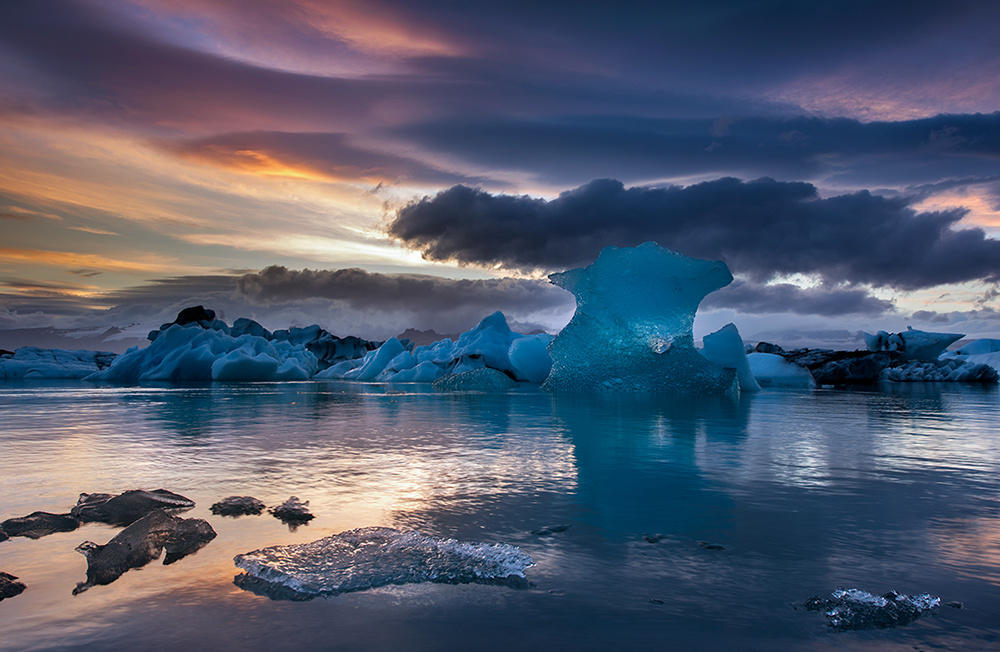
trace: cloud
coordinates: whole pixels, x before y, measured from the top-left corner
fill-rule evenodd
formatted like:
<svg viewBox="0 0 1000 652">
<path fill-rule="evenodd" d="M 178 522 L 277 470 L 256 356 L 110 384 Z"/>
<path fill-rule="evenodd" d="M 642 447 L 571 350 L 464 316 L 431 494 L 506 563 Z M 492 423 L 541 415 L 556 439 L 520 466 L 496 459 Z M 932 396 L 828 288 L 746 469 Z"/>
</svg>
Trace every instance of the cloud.
<svg viewBox="0 0 1000 652">
<path fill-rule="evenodd" d="M 915 212 L 907 197 L 883 197 L 864 191 L 821 199 L 813 185 L 762 179 L 746 182 L 731 177 L 682 187 L 626 187 L 616 180 L 596 180 L 548 200 L 498 194 L 459 185 L 401 208 L 387 228 L 389 234 L 429 259 L 524 269 L 559 269 L 587 263 L 606 245 L 631 246 L 649 239 L 694 257 L 726 260 L 735 274 L 761 281 L 796 273 L 817 275 L 833 286 L 845 283 L 912 289 L 971 280 L 995 281 L 1000 275 L 1000 242 L 987 238 L 981 228 L 953 229 L 966 212 L 960 209 L 931 212 Z"/>
<path fill-rule="evenodd" d="M 895 311 L 895 305 L 890 301 L 874 297 L 864 289 L 852 288 L 802 288 L 793 284 L 781 283 L 762 285 L 737 280 L 729 286 L 709 295 L 700 306 L 707 309 L 729 308 L 744 314 L 766 314 L 789 313 L 805 315 L 839 316 L 852 315 L 878 316 Z"/>
<path fill-rule="evenodd" d="M 486 169 L 522 170 L 551 183 L 575 183 L 602 176 L 639 180 L 707 174 L 764 175 L 804 179 L 827 177 L 841 184 L 869 186 L 928 183 L 955 176 L 993 176 L 1000 160 L 1000 113 L 967 115 L 944 115 L 908 121 L 878 122 L 800 116 L 727 118 L 648 118 L 634 115 L 600 116 L 515 117 L 498 115 L 459 119 L 451 118 L 399 126 L 390 132 L 426 149 L 451 155 Z"/>
<path fill-rule="evenodd" d="M 484 180 L 445 171 L 411 158 L 373 150 L 353 144 L 350 137 L 343 133 L 255 131 L 239 133 L 227 133 L 199 139 L 163 143 L 166 149 L 186 157 L 249 173 L 335 181 L 363 181 L 373 184 L 406 182 L 428 184 L 449 184 Z"/>
</svg>

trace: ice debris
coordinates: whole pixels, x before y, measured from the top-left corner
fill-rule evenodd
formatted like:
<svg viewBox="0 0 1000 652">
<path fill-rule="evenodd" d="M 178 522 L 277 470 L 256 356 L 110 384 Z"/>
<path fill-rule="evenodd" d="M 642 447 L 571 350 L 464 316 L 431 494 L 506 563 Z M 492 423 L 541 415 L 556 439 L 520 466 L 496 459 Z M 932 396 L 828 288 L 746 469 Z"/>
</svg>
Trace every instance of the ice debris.
<svg viewBox="0 0 1000 652">
<path fill-rule="evenodd" d="M 985 364 L 990 366 L 994 369 L 1000 371 L 1000 339 L 991 339 L 987 338 L 973 341 L 954 351 L 942 354 L 941 360 L 958 359 L 975 364 Z"/>
<path fill-rule="evenodd" d="M 445 583 L 504 583 L 517 585 L 524 580 L 525 570 L 534 563 L 531 557 L 516 546 L 505 544 L 470 543 L 428 536 L 415 531 L 404 531 L 383 527 L 367 527 L 335 534 L 310 543 L 268 547 L 235 556 L 235 564 L 246 572 L 246 576 L 238 576 L 237 583 L 249 577 L 305 597 L 364 590 L 387 585 L 430 582 Z"/>
<path fill-rule="evenodd" d="M 804 602 L 807 610 L 824 611 L 831 628 L 838 630 L 854 630 L 893 627 L 910 623 L 918 618 L 925 612 L 937 608 L 941 602 L 940 598 L 926 593 L 917 595 L 898 594 L 894 590 L 881 595 L 875 595 L 857 588 L 837 589 L 827 598 L 816 596 Z"/>
<path fill-rule="evenodd" d="M 74 596 L 94 586 L 110 584 L 131 568 L 138 568 L 158 558 L 165 549 L 164 564 L 169 564 L 196 551 L 216 537 L 215 531 L 206 521 L 198 519 L 183 519 L 172 516 L 159 509 L 147 514 L 121 531 L 104 546 L 88 541 L 78 545 L 77 550 L 86 556 L 88 565 L 86 581 L 78 584 L 73 591 Z"/>
<path fill-rule="evenodd" d="M 736 326 L 730 323 L 716 331 L 703 337 L 702 355 L 711 361 L 725 368 L 734 369 L 737 374 L 740 390 L 746 392 L 759 392 L 761 388 L 750 369 L 746 354 L 745 345 Z"/>
<path fill-rule="evenodd" d="M 907 360 L 933 361 L 939 357 L 947 348 L 951 344 L 961 339 L 965 335 L 950 333 L 940 333 L 915 330 L 911 327 L 906 331 L 895 333 L 889 333 L 885 331 L 879 331 L 875 334 L 863 333 L 869 351 L 897 351 Z"/>
<path fill-rule="evenodd" d="M 116 357 L 114 353 L 84 350 L 45 349 L 34 347 L 22 347 L 11 353 L 0 355 L 0 380 L 65 379 L 81 379 L 108 367 Z"/>
<path fill-rule="evenodd" d="M 256 515 L 261 513 L 264 509 L 265 505 L 262 501 L 250 496 L 229 496 L 211 505 L 210 510 L 213 514 L 225 516 Z"/>
<path fill-rule="evenodd" d="M 649 393 L 696 394 L 726 394 L 736 391 L 735 372 L 709 361 L 694 348 L 692 328 L 697 306 L 706 295 L 729 284 L 733 277 L 724 262 L 693 259 L 648 242 L 633 248 L 606 247 L 589 267 L 549 275 L 549 280 L 575 294 L 577 305 L 573 318 L 548 346 L 554 366 L 543 386 L 551 390 L 603 390 Z"/>
</svg>

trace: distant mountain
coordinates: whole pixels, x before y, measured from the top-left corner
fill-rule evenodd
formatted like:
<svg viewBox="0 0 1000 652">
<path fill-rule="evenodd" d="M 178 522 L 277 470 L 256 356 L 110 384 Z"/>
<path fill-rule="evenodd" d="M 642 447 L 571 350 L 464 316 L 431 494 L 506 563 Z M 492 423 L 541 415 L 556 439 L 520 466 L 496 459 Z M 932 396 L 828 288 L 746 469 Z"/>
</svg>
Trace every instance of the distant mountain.
<svg viewBox="0 0 1000 652">
<path fill-rule="evenodd" d="M 416 346 L 431 344 L 445 338 L 455 340 L 459 336 L 456 334 L 440 334 L 433 330 L 420 330 L 409 328 L 404 331 L 395 337 L 400 340 L 407 339 Z"/>
<path fill-rule="evenodd" d="M 51 349 L 106 351 L 120 353 L 133 346 L 144 346 L 149 343 L 146 339 L 128 335 L 121 335 L 125 332 L 116 326 L 104 330 L 96 329 L 60 329 L 49 327 L 38 328 L 28 328 L 0 330 L 0 348 L 12 351 L 22 347 L 29 346 Z"/>
</svg>

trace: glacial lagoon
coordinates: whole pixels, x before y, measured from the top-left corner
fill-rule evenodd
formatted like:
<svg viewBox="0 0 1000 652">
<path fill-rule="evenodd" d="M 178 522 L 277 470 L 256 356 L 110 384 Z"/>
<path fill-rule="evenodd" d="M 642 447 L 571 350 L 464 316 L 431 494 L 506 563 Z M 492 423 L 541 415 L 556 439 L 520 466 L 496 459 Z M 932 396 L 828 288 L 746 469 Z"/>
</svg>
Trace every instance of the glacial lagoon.
<svg viewBox="0 0 1000 652">
<path fill-rule="evenodd" d="M 428 385 L 323 382 L 107 387 L 85 383 L 9 383 L 0 387 L 0 520 L 40 510 L 66 512 L 82 493 L 164 488 L 194 499 L 197 506 L 181 515 L 208 520 L 219 535 L 195 554 L 165 566 L 160 559 L 74 597 L 71 590 L 86 577 L 86 559 L 73 549 L 86 539 L 103 544 L 121 530 L 96 523 L 34 540 L 19 537 L 0 543 L 0 570 L 15 574 L 28 586 L 22 595 L 0 602 L 0 647 L 6 650 L 51 649 L 458 649 L 740 649 L 744 650 L 985 649 L 1000 647 L 1000 389 L 995 386 L 905 384 L 853 390 L 771 390 L 739 397 L 679 402 L 625 397 L 583 398 L 524 388 L 498 394 L 440 393 Z M 534 559 L 524 586 L 425 583 L 383 587 L 302 601 L 282 600 L 236 586 L 234 556 L 267 546 L 309 542 L 339 532 L 373 525 L 418 531 L 428 536 L 517 546 Z M 821 614 L 803 609 L 805 599 L 844 587 L 941 595 L 943 606 L 901 628 L 833 632 Z M 209 505 L 229 495 L 252 495 L 273 506 L 294 495 L 308 501 L 316 518 L 294 530 L 268 514 L 235 518 L 212 515 Z"/>
</svg>

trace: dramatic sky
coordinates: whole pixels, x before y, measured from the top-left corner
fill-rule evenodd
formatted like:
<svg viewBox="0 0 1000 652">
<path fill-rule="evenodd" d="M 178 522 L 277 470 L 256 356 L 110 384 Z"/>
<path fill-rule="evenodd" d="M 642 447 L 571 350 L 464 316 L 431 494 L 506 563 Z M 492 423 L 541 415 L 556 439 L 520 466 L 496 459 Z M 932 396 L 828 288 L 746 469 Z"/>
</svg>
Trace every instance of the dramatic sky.
<svg viewBox="0 0 1000 652">
<path fill-rule="evenodd" d="M 487 3 L 308 0 L 38 0 L 0 2 L 0 329 L 117 327 L 138 334 L 191 303 L 211 304 L 228 319 L 250 315 L 270 327 L 319 323 L 338 333 L 385 337 L 410 326 L 453 333 L 498 308 L 523 327 L 559 328 L 572 312 L 572 296 L 543 280 L 547 273 L 589 263 L 604 246 L 655 241 L 689 255 L 726 260 L 738 280 L 707 300 L 697 326 L 702 332 L 734 320 L 746 335 L 867 329 L 915 327 L 999 335 L 1000 323 L 1000 2 L 737 2 Z"/>
</svg>

